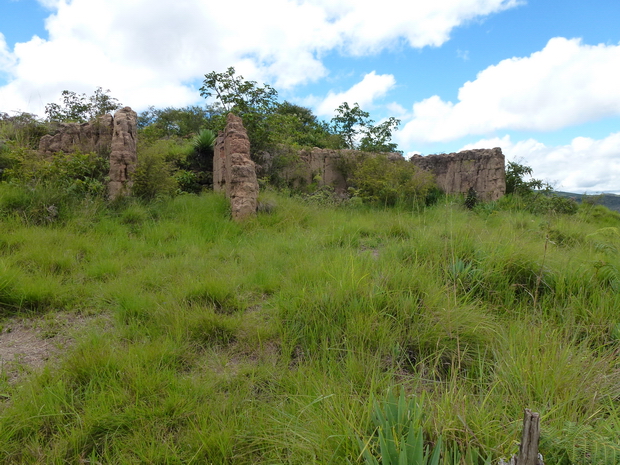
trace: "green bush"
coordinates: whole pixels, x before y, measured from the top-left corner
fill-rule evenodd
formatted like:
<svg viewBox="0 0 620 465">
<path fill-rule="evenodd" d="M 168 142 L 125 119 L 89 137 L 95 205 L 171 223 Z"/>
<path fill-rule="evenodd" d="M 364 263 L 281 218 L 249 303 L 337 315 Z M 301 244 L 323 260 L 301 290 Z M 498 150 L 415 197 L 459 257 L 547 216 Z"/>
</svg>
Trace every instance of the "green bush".
<svg viewBox="0 0 620 465">
<path fill-rule="evenodd" d="M 34 149 L 38 148 L 39 142 L 42 136 L 51 133 L 52 126 L 37 119 L 36 115 L 28 113 L 19 113 L 14 116 L 10 116 L 5 113 L 0 113 L 0 152 L 2 152 L 1 148 L 3 144 L 13 148 L 21 147 L 25 148 Z"/>
<path fill-rule="evenodd" d="M 31 187 L 43 186 L 79 196 L 101 196 L 105 194 L 107 177 L 109 170 L 109 162 L 107 158 L 101 157 L 95 153 L 83 153 L 79 151 L 69 154 L 60 152 L 55 154 L 50 158 L 45 158 L 34 152 L 23 150 L 13 152 L 13 157 L 12 167 L 4 170 L 4 178 L 16 184 L 27 185 Z"/>
<path fill-rule="evenodd" d="M 138 166 L 134 172 L 133 194 L 137 197 L 147 200 L 152 200 L 161 197 L 171 196 L 175 194 L 178 186 L 176 179 L 172 176 L 173 167 L 161 157 L 155 154 L 145 153 L 139 160 Z"/>
<path fill-rule="evenodd" d="M 434 186 L 434 180 L 432 174 L 422 170 L 403 159 L 392 160 L 383 154 L 364 157 L 353 169 L 353 173 L 350 182 L 351 186 L 350 191 L 353 196 L 361 198 L 365 203 L 388 206 L 403 205 L 420 205 L 425 203 L 428 191 Z"/>
<path fill-rule="evenodd" d="M 189 143 L 180 139 L 163 139 L 152 143 L 143 143 L 138 145 L 138 164 L 133 176 L 134 181 L 133 194 L 137 197 L 147 200 L 174 195 L 179 187 L 178 179 L 175 175 L 176 168 L 184 166 L 188 156 L 193 149 Z"/>
<path fill-rule="evenodd" d="M 497 209 L 513 211 L 527 211 L 531 213 L 543 215 L 544 214 L 561 214 L 574 215 L 579 209 L 579 205 L 574 199 L 555 195 L 551 193 L 541 192 L 527 192 L 520 194 L 513 194 L 507 195 L 499 200 L 495 205 Z"/>
<path fill-rule="evenodd" d="M 58 153 L 49 158 L 40 157 L 36 152 L 22 148 L 10 150 L 10 167 L 3 169 L 2 178 L 6 182 L 0 192 L 0 215 L 6 217 L 15 215 L 28 224 L 49 224 L 66 220 L 76 211 L 79 204 L 85 200 L 101 199 L 105 198 L 109 164 L 108 160 L 93 153 L 74 152 L 70 154 Z"/>
</svg>

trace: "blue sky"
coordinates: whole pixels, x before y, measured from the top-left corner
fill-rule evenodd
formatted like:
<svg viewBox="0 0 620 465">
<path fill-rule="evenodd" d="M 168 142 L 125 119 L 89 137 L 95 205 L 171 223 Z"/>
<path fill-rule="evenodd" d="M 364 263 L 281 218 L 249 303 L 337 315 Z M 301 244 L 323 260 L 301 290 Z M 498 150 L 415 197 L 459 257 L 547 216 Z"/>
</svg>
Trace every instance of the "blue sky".
<svg viewBox="0 0 620 465">
<path fill-rule="evenodd" d="M 0 0 L 0 112 L 28 111 L 42 116 L 45 103 L 58 101 L 63 89 L 90 94 L 99 85 L 138 112 L 150 105 L 161 107 L 204 103 L 197 90 L 205 73 L 233 66 L 246 78 L 274 85 L 282 98 L 311 108 L 321 117 L 328 120 L 341 102 L 358 103 L 377 121 L 394 115 L 403 121 L 395 139 L 403 152 L 425 154 L 500 146 L 509 160 L 519 160 L 533 167 L 536 176 L 553 182 L 558 189 L 576 192 L 620 192 L 620 26 L 620 3 L 616 0 L 433 0 L 261 0 L 236 0 L 234 9 L 216 0 Z"/>
</svg>

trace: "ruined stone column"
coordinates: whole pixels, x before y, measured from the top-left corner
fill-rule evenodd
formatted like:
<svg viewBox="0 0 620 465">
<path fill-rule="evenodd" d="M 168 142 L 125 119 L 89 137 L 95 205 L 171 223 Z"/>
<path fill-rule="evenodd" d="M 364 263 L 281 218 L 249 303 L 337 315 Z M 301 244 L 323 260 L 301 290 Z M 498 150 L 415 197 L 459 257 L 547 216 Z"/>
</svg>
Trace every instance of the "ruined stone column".
<svg viewBox="0 0 620 465">
<path fill-rule="evenodd" d="M 255 164 L 250 157 L 250 143 L 241 118 L 230 113 L 227 117 L 227 122 L 224 132 L 218 136 L 215 149 L 214 164 L 214 190 L 219 191 L 224 190 L 231 204 L 232 219 L 239 220 L 256 213 L 259 188 L 255 168 Z"/>
<path fill-rule="evenodd" d="M 132 175 L 136 168 L 137 160 L 136 146 L 137 134 L 137 114 L 128 106 L 117 111 L 114 116 L 110 158 L 110 165 L 108 190 L 109 198 L 113 200 L 121 196 L 130 194 L 133 183 Z"/>
</svg>

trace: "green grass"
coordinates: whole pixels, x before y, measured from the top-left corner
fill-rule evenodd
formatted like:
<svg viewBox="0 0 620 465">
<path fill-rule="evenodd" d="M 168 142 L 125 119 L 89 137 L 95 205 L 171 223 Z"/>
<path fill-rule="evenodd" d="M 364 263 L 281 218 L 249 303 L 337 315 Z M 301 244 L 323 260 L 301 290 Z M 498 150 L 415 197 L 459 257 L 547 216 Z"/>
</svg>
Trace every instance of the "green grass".
<svg viewBox="0 0 620 465">
<path fill-rule="evenodd" d="M 575 216 L 546 216 L 483 207 L 472 212 L 448 201 L 421 211 L 320 207 L 293 198 L 267 193 L 274 210 L 240 224 L 230 220 L 225 199 L 217 195 L 187 196 L 146 204 L 128 201 L 109 207 L 83 202 L 57 222 L 47 223 L 8 213 L 0 218 L 0 318 L 40 318 L 58 311 L 104 316 L 78 332 L 73 346 L 50 361 L 45 369 L 10 383 L 0 375 L 0 453 L 7 463 L 117 463 L 318 464 L 365 463 L 358 440 L 368 444 L 376 435 L 371 415 L 397 388 L 411 398 L 424 399 L 422 417 L 417 420 L 429 447 L 442 438 L 444 463 L 474 463 L 465 457 L 506 457 L 516 452 L 524 407 L 541 413 L 542 449 L 546 463 L 587 463 L 594 450 L 599 463 L 613 463 L 620 422 L 620 374 L 616 355 L 620 345 L 620 233 L 620 221 L 599 209 L 582 210 Z M 5 184 L 0 191 L 0 205 L 7 205 L 15 196 Z"/>
</svg>

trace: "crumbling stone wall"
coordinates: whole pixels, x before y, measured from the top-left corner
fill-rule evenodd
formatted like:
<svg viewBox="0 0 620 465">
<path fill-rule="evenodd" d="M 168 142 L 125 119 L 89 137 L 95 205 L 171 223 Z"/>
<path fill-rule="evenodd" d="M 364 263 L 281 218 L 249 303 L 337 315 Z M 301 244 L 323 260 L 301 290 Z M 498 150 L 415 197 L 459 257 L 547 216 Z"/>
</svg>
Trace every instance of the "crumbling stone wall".
<svg viewBox="0 0 620 465">
<path fill-rule="evenodd" d="M 256 173 L 256 167 L 250 156 L 250 142 L 241 119 L 231 113 L 227 117 L 227 123 L 224 131 L 219 134 L 215 146 L 213 165 L 213 181 L 214 191 L 224 191 L 231 204 L 231 211 L 233 219 L 240 220 L 256 213 L 259 189 Z"/>
<path fill-rule="evenodd" d="M 347 178 L 346 174 L 350 169 L 350 165 L 354 164 L 356 159 L 377 155 L 373 153 L 346 149 L 341 150 L 327 149 L 314 148 L 310 149 L 302 149 L 294 152 L 284 149 L 280 152 L 275 153 L 276 157 L 285 158 L 279 164 L 284 166 L 275 169 L 279 172 L 275 173 L 285 184 L 296 187 L 302 187 L 313 183 L 334 187 L 336 193 L 343 194 L 347 192 Z M 402 155 L 397 153 L 385 153 L 390 159 L 403 159 Z M 274 166 L 263 166 L 262 169 L 267 171 L 274 170 Z M 273 159 L 269 159 L 268 164 L 273 163 Z"/>
<path fill-rule="evenodd" d="M 447 193 L 451 194 L 458 193 L 467 193 L 471 187 L 475 190 L 479 198 L 488 201 L 496 200 L 503 196 L 506 190 L 505 171 L 505 158 L 500 147 L 491 149 L 480 149 L 466 150 L 456 153 L 423 156 L 415 155 L 409 160 L 417 166 L 431 172 L 435 175 L 438 186 Z"/>
<path fill-rule="evenodd" d="M 85 152 L 90 152 L 94 151 L 105 156 L 109 155 L 111 144 L 113 129 L 113 118 L 111 114 L 106 114 L 93 121 L 85 123 L 60 123 L 55 135 L 46 135 L 41 138 L 39 146 L 39 152 L 45 155 L 50 155 L 57 152 L 62 152 L 69 153 L 78 150 Z"/>
<path fill-rule="evenodd" d="M 456 153 L 422 156 L 414 156 L 409 160 L 419 167 L 434 174 L 439 188 L 449 194 L 467 193 L 473 187 L 479 198 L 488 201 L 497 199 L 505 195 L 505 159 L 500 148 L 468 150 Z M 334 187 L 337 193 L 346 193 L 347 183 L 344 173 L 348 160 L 377 154 L 350 150 L 334 150 L 314 148 L 297 152 L 297 158 L 289 155 L 289 161 L 279 174 L 288 184 L 298 186 L 316 182 L 320 185 L 329 185 Z M 388 158 L 403 159 L 402 155 L 397 153 L 387 153 Z"/>
<path fill-rule="evenodd" d="M 448 194 L 466 194 L 471 187 L 475 190 L 479 198 L 486 201 L 500 199 L 506 192 L 506 176 L 504 155 L 499 147 L 492 149 L 478 149 L 446 154 L 421 156 L 415 154 L 409 161 L 420 168 L 434 174 L 438 187 Z M 297 151 L 297 158 L 290 156 L 290 161 L 279 174 L 288 184 L 299 186 L 316 182 L 320 185 L 329 185 L 334 187 L 337 193 L 344 193 L 347 189 L 347 182 L 343 172 L 343 167 L 348 159 L 365 156 L 373 156 L 377 154 L 348 150 L 315 149 Z M 402 155 L 398 153 L 387 153 L 388 158 L 403 159 Z"/>
<path fill-rule="evenodd" d="M 94 151 L 103 156 L 108 156 L 110 161 L 108 192 L 111 199 L 130 194 L 133 183 L 132 176 L 137 164 L 136 142 L 137 138 L 137 114 L 128 106 L 117 111 L 114 115 L 106 114 L 93 121 L 85 123 L 61 123 L 56 134 L 43 136 L 40 141 L 39 152 L 46 156 L 58 152 L 70 153 L 78 150 L 85 152 Z"/>
</svg>

